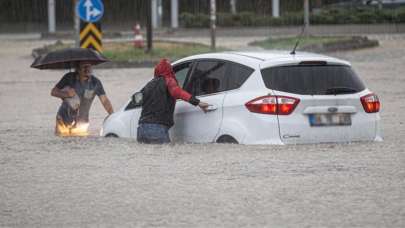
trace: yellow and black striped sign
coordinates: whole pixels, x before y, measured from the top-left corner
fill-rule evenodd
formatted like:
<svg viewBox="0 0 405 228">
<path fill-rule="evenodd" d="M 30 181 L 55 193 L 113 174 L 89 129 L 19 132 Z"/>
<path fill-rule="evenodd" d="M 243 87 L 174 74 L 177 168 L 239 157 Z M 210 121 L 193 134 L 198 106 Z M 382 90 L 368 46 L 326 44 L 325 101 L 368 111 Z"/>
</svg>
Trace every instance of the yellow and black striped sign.
<svg viewBox="0 0 405 228">
<path fill-rule="evenodd" d="M 99 52 L 103 51 L 102 50 L 102 35 L 101 26 L 99 22 L 95 23 L 90 23 L 81 21 L 80 26 L 80 47 L 85 48 L 90 48 L 98 51 Z"/>
</svg>

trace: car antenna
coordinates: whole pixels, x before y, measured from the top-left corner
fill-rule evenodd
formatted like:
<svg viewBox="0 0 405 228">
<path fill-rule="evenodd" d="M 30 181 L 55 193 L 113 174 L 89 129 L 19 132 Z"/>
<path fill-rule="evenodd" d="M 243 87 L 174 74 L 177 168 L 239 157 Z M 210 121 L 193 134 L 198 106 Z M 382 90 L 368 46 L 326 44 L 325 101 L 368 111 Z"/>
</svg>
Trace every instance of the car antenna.
<svg viewBox="0 0 405 228">
<path fill-rule="evenodd" d="M 297 48 L 302 37 L 305 31 L 305 26 L 302 26 L 301 32 L 297 40 L 293 49 L 290 53 L 291 55 L 295 55 L 296 53 L 296 48 Z"/>
</svg>

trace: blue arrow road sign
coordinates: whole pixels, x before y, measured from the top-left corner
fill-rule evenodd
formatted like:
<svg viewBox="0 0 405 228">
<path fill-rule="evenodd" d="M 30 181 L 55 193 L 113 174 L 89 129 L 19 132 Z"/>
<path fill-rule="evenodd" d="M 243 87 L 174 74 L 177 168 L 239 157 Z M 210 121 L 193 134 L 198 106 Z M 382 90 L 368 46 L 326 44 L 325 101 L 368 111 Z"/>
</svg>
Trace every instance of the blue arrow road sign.
<svg viewBox="0 0 405 228">
<path fill-rule="evenodd" d="M 77 15 L 81 18 L 81 20 L 93 23 L 99 21 L 103 15 L 104 11 L 104 7 L 102 1 L 100 0 L 80 0 L 78 4 L 77 3 L 76 11 Z"/>
</svg>

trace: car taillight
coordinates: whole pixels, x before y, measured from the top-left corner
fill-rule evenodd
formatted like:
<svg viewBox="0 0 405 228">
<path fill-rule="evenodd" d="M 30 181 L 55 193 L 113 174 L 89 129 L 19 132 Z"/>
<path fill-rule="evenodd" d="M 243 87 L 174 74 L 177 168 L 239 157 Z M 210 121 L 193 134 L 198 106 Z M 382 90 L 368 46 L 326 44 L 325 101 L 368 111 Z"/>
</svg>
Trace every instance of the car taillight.
<svg viewBox="0 0 405 228">
<path fill-rule="evenodd" d="M 380 104 L 378 96 L 372 93 L 367 95 L 366 95 L 360 98 L 362 104 L 365 111 L 365 112 L 370 113 L 372 113 L 379 112 L 380 108 Z"/>
<path fill-rule="evenodd" d="M 245 105 L 250 112 L 265 114 L 280 115 L 288 115 L 293 112 L 293 111 L 299 102 L 300 100 L 296 98 L 283 96 L 263 96 L 265 97 L 260 97 L 250 101 L 245 104 Z"/>
</svg>

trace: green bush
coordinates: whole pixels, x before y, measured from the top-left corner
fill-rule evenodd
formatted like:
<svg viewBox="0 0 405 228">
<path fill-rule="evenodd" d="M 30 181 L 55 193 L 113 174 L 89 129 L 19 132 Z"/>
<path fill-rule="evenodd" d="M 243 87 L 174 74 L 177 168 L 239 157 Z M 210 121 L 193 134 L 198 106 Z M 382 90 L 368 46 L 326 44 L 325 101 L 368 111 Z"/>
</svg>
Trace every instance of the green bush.
<svg viewBox="0 0 405 228">
<path fill-rule="evenodd" d="M 226 13 L 218 13 L 217 16 L 217 23 L 220 25 L 225 24 L 229 26 L 236 26 L 240 25 L 239 22 L 238 18 L 235 18 L 231 16 L 233 15 Z M 236 19 L 238 20 L 235 20 Z"/>
<path fill-rule="evenodd" d="M 209 15 L 201 14 L 196 14 L 186 13 L 182 13 L 180 16 L 180 20 L 183 26 L 186 27 L 209 27 L 210 21 Z"/>
<path fill-rule="evenodd" d="M 310 15 L 310 24 L 363 24 L 386 23 L 405 23 L 405 7 L 394 9 L 387 9 L 379 10 L 373 7 L 358 7 L 349 9 L 339 8 L 329 8 Z M 241 12 L 234 15 L 230 13 L 217 13 L 217 25 L 225 27 L 238 26 L 277 26 L 300 25 L 303 23 L 303 12 L 293 13 L 286 13 L 278 18 L 274 18 L 268 15 L 260 15 L 250 12 Z M 181 13 L 180 20 L 183 27 L 195 27 L 199 28 L 204 27 L 208 28 L 210 23 L 209 15 L 203 14 Z"/>
<path fill-rule="evenodd" d="M 405 7 L 399 9 L 394 11 L 394 15 L 392 16 L 393 18 L 392 17 L 393 22 L 398 23 L 404 23 L 405 21 Z"/>
<path fill-rule="evenodd" d="M 362 24 L 385 23 L 393 23 L 399 21 L 396 15 L 400 12 L 405 9 L 405 8 L 400 8 L 395 10 L 391 9 L 387 9 L 379 10 L 375 8 L 371 7 L 363 8 L 365 7 L 356 7 L 358 8 L 344 9 L 341 8 L 337 9 L 332 9 L 334 8 L 323 10 L 316 14 L 311 15 L 311 23 L 314 24 Z"/>
<path fill-rule="evenodd" d="M 241 25 L 246 26 L 250 26 L 254 25 L 254 22 L 256 18 L 254 17 L 258 17 L 253 13 L 249 12 L 242 12 L 239 14 L 240 16 Z"/>
<path fill-rule="evenodd" d="M 302 25 L 303 23 L 303 13 L 289 13 L 284 15 L 279 19 L 282 21 L 281 25 Z"/>
<path fill-rule="evenodd" d="M 357 14 L 357 17 L 360 23 L 369 24 L 376 23 L 380 20 L 379 19 L 376 13 L 371 11 L 365 11 Z"/>
</svg>

